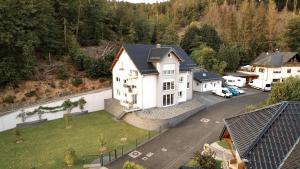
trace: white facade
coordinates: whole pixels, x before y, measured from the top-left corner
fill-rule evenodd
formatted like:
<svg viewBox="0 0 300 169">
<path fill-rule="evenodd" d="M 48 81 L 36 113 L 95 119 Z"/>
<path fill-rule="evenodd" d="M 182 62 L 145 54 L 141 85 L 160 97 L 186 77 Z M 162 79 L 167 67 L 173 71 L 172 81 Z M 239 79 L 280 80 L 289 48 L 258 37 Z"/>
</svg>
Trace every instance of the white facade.
<svg viewBox="0 0 300 169">
<path fill-rule="evenodd" d="M 192 85 L 193 74 L 189 71 L 181 72 L 179 68 L 180 64 L 180 61 L 176 55 L 172 52 L 163 57 L 157 62 L 150 62 L 157 70 L 158 74 L 141 74 L 140 72 L 126 51 L 122 49 L 116 62 L 113 66 L 112 72 L 113 84 L 113 98 L 119 100 L 121 105 L 125 106 L 129 110 L 140 109 L 144 109 L 156 107 L 165 107 L 175 105 L 182 102 L 192 99 Z"/>
<path fill-rule="evenodd" d="M 296 67 L 298 66 L 289 67 L 287 66 L 283 66 L 281 67 L 270 68 L 268 67 L 255 67 L 255 73 L 259 76 L 258 79 L 263 80 L 269 82 L 279 82 L 286 78 L 287 78 L 291 76 L 300 76 L 300 66 Z"/>
<path fill-rule="evenodd" d="M 193 81 L 193 85 L 194 91 L 203 92 L 211 91 L 216 90 L 222 88 L 222 80 L 218 80 L 206 81 L 201 82 L 194 80 Z"/>
</svg>

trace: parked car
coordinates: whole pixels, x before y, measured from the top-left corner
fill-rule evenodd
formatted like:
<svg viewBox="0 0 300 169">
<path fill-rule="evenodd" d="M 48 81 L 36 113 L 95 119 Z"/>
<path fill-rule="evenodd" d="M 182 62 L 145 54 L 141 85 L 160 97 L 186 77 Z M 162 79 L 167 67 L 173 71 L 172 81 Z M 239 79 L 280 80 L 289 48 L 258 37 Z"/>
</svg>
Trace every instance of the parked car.
<svg viewBox="0 0 300 169">
<path fill-rule="evenodd" d="M 246 78 L 237 77 L 233 76 L 223 76 L 223 79 L 225 79 L 225 83 L 228 85 L 232 86 L 243 87 L 246 85 Z"/>
<path fill-rule="evenodd" d="M 212 93 L 225 98 L 229 98 L 232 97 L 232 93 L 230 92 L 228 88 L 223 87 L 221 88 L 220 88 L 216 90 L 212 91 Z"/>
<path fill-rule="evenodd" d="M 240 94 L 238 90 L 235 88 L 231 87 L 227 87 L 228 89 L 232 94 L 232 96 L 238 96 Z"/>
<path fill-rule="evenodd" d="M 245 94 L 245 91 L 235 86 L 228 86 L 228 88 L 233 88 L 237 90 L 238 90 L 239 94 Z"/>
<path fill-rule="evenodd" d="M 253 81 L 249 82 L 249 85 L 253 88 L 254 88 L 265 91 L 270 91 L 271 89 L 271 82 L 269 82 L 259 79 L 254 79 Z"/>
</svg>

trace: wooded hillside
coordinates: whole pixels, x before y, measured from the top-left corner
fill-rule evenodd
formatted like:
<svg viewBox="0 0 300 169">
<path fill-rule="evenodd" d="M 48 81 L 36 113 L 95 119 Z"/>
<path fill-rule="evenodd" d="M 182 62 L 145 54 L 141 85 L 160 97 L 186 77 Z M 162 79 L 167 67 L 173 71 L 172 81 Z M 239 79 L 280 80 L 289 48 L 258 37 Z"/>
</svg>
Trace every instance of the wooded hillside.
<svg viewBox="0 0 300 169">
<path fill-rule="evenodd" d="M 230 0 L 226 1 L 222 0 L 174 0 L 158 4 L 139 4 L 102 0 L 1 0 L 0 5 L 0 86 L 11 84 L 15 86 L 22 80 L 31 79 L 36 73 L 35 68 L 41 60 L 48 61 L 51 69 L 55 61 L 64 58 L 70 58 L 70 63 L 74 64 L 77 70 L 87 72 L 87 77 L 96 78 L 110 76 L 109 67 L 116 51 L 112 50 L 100 58 L 90 57 L 85 53 L 81 52 L 80 47 L 100 45 L 109 42 L 119 46 L 123 43 L 148 43 L 177 44 L 190 47 L 185 49 L 190 53 L 196 49 L 200 50 L 205 46 L 213 49 L 213 53 L 217 53 L 222 45 L 225 52 L 233 47 L 238 50 L 240 59 L 237 64 L 248 63 L 260 52 L 274 49 L 285 50 L 298 50 L 297 39 L 288 39 L 288 23 L 293 30 L 293 24 L 289 21 L 296 17 L 299 12 L 300 3 L 295 0 L 255 1 Z M 193 37 L 189 39 L 184 37 L 190 34 L 186 33 L 192 25 L 196 25 L 203 32 L 189 35 L 197 35 L 197 38 Z M 184 30 L 183 41 L 178 35 L 179 30 Z M 228 61 L 226 54 L 220 61 Z M 299 34 L 290 32 L 292 37 Z M 212 41 L 212 38 L 220 39 L 216 42 Z M 203 24 L 209 26 L 202 29 Z M 209 43 L 216 43 L 211 47 Z M 217 34 L 213 33 L 216 29 Z"/>
</svg>

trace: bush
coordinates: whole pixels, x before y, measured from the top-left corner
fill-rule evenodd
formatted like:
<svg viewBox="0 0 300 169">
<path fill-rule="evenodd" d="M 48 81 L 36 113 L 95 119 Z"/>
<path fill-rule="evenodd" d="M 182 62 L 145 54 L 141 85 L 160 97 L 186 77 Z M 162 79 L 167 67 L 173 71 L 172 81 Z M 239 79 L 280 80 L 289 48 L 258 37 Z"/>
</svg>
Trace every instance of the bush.
<svg viewBox="0 0 300 169">
<path fill-rule="evenodd" d="M 14 103 L 14 101 L 16 97 L 11 95 L 8 95 L 4 97 L 3 100 L 4 103 Z"/>
<path fill-rule="evenodd" d="M 74 80 L 73 78 L 71 82 L 73 86 L 77 87 L 83 83 L 82 79 L 79 77 L 75 77 Z"/>
<path fill-rule="evenodd" d="M 69 78 L 69 75 L 66 70 L 64 66 L 60 66 L 58 69 L 57 73 L 57 77 L 58 79 L 65 80 Z"/>
<path fill-rule="evenodd" d="M 274 104 L 283 101 L 300 101 L 300 77 L 298 76 L 296 77 L 290 77 L 286 79 L 281 83 L 275 83 L 277 84 L 273 85 L 272 90 L 266 102 L 267 105 Z"/>
<path fill-rule="evenodd" d="M 206 169 L 215 169 L 217 164 L 215 159 L 214 159 L 212 154 L 209 154 L 205 155 L 200 153 L 202 152 L 197 151 L 194 155 L 192 159 L 195 160 L 199 167 Z"/>
<path fill-rule="evenodd" d="M 31 90 L 33 91 L 30 91 L 24 94 L 26 97 L 32 97 L 37 95 L 35 90 Z"/>
<path fill-rule="evenodd" d="M 146 169 L 142 166 L 129 161 L 126 161 L 124 164 L 122 169 Z"/>
<path fill-rule="evenodd" d="M 74 166 L 77 160 L 77 158 L 75 150 L 72 148 L 70 148 L 66 150 L 64 156 L 64 162 L 67 167 L 71 167 Z"/>
</svg>

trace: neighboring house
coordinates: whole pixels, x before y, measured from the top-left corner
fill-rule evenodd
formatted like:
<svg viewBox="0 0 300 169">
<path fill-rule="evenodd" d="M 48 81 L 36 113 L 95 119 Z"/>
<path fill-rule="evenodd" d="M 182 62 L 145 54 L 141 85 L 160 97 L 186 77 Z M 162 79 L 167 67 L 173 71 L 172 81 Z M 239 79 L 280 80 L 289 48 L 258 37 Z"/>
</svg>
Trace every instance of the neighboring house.
<svg viewBox="0 0 300 169">
<path fill-rule="evenodd" d="M 182 49 L 176 46 L 160 45 L 127 45 L 122 46 L 115 59 L 112 65 L 113 83 L 113 98 L 119 100 L 121 105 L 125 106 L 128 109 L 145 109 L 155 107 L 163 107 L 170 106 L 192 99 L 192 81 L 193 77 L 192 70 L 196 65 Z"/>
<path fill-rule="evenodd" d="M 282 102 L 277 104 L 276 104 L 244 114 L 229 118 L 224 120 L 225 126 L 221 135 L 221 139 L 225 139 L 232 147 L 233 157 L 229 162 L 229 166 L 234 169 L 244 169 L 242 168 L 251 169 L 300 169 L 300 142 L 299 144 L 300 136 L 300 102 Z"/>
<path fill-rule="evenodd" d="M 198 72 L 194 72 L 193 89 L 194 91 L 203 92 L 217 90 L 217 89 L 222 87 L 222 82 L 224 79 L 220 76 L 211 72 L 204 71 L 200 71 Z"/>
<path fill-rule="evenodd" d="M 280 82 L 287 78 L 291 76 L 295 76 L 300 75 L 300 57 L 298 53 L 296 52 L 281 52 L 278 51 L 270 53 L 268 52 L 261 53 L 252 63 L 250 67 L 249 65 L 243 68 L 243 70 L 238 72 L 242 73 L 258 75 L 258 78 L 267 82 Z"/>
</svg>

